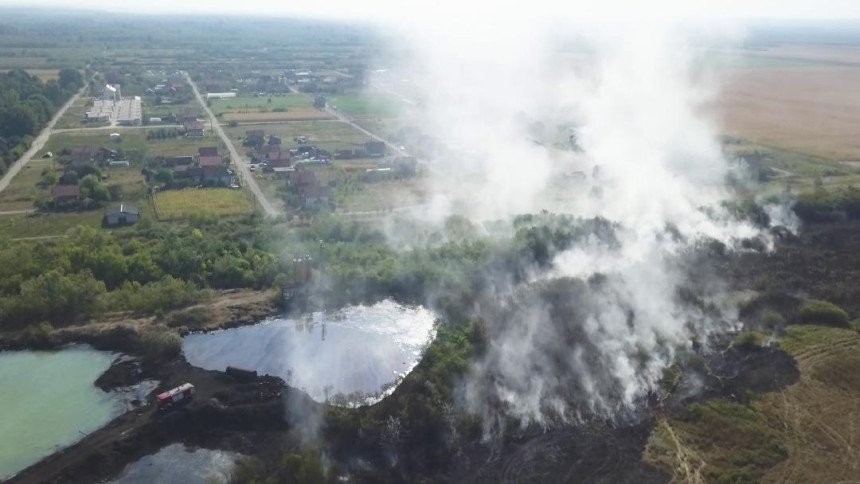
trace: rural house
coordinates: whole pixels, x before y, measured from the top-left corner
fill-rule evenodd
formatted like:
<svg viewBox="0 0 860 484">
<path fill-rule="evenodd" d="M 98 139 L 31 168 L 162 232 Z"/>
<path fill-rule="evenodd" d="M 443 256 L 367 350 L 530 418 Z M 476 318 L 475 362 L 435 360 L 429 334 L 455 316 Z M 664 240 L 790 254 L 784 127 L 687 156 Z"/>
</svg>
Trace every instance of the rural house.
<svg viewBox="0 0 860 484">
<path fill-rule="evenodd" d="M 202 138 L 204 135 L 204 123 L 196 119 L 192 120 L 184 120 L 183 125 L 185 133 L 185 137 L 190 138 Z"/>
<path fill-rule="evenodd" d="M 201 167 L 213 167 L 222 165 L 221 159 L 218 155 L 212 156 L 201 155 L 198 159 L 198 165 Z"/>
<path fill-rule="evenodd" d="M 202 183 L 207 186 L 219 186 L 230 187 L 232 180 L 232 173 L 225 166 L 222 165 L 218 166 L 208 166 L 202 167 Z"/>
<path fill-rule="evenodd" d="M 198 156 L 218 156 L 218 151 L 217 147 L 200 147 L 202 148 L 198 148 Z"/>
<path fill-rule="evenodd" d="M 269 140 L 269 145 L 281 145 L 282 143 L 282 138 L 278 136 L 274 135 L 270 135 Z"/>
<path fill-rule="evenodd" d="M 79 185 L 56 185 L 52 187 L 51 192 L 52 199 L 55 207 L 74 204 L 78 202 L 80 195 Z"/>
<path fill-rule="evenodd" d="M 301 190 L 300 191 L 301 202 L 303 207 L 306 207 L 323 204 L 328 204 L 330 199 L 330 191 L 328 187 L 324 187 L 317 185 L 313 185 Z"/>
<path fill-rule="evenodd" d="M 121 205 L 108 208 L 105 212 L 103 219 L 103 224 L 107 226 L 115 226 L 135 223 L 139 217 L 139 211 L 137 207 L 121 204 Z"/>
<path fill-rule="evenodd" d="M 264 143 L 265 135 L 265 130 L 247 130 L 244 143 L 245 146 L 259 146 Z"/>
<path fill-rule="evenodd" d="M 381 141 L 369 141 L 365 143 L 365 149 L 368 156 L 373 157 L 380 157 L 386 155 L 386 144 Z"/>
<path fill-rule="evenodd" d="M 185 166 L 192 165 L 194 160 L 194 156 L 173 156 L 171 157 L 165 157 L 164 162 L 166 166 L 171 167 Z"/>
<path fill-rule="evenodd" d="M 98 151 L 98 149 L 88 146 L 84 146 L 71 149 L 66 158 L 67 161 L 71 163 L 82 163 L 95 161 Z"/>
<path fill-rule="evenodd" d="M 287 172 L 287 180 L 290 185 L 300 190 L 306 187 L 318 185 L 319 181 L 314 172 L 302 170 Z"/>
</svg>

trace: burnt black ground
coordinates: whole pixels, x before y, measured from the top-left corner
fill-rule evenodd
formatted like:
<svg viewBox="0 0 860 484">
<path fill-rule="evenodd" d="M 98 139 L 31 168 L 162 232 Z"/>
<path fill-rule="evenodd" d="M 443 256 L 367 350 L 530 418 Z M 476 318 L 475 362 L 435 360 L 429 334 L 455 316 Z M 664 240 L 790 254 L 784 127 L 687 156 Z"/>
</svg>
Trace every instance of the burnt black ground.
<svg viewBox="0 0 860 484">
<path fill-rule="evenodd" d="M 543 430 L 537 428 L 503 442 L 464 441 L 446 449 L 432 448 L 437 464 L 416 475 L 392 465 L 383 444 L 368 446 L 367 440 L 356 438 L 348 452 L 334 458 L 363 455 L 361 464 L 351 464 L 344 458 L 339 468 L 359 482 L 378 482 L 364 479 L 360 475 L 385 476 L 388 482 L 491 482 L 508 483 L 547 482 L 638 483 L 667 482 L 670 477 L 643 463 L 640 458 L 655 418 L 664 412 L 681 411 L 687 403 L 715 397 L 743 401 L 747 392 L 775 391 L 798 380 L 798 371 L 793 358 L 776 349 L 732 346 L 729 337 L 698 358 L 682 365 L 683 375 L 675 384 L 668 400 L 650 399 L 635 423 L 596 423 Z M 261 455 L 276 455 L 296 445 L 298 424 L 320 406 L 276 379 L 265 379 L 251 385 L 232 382 L 221 373 L 197 369 L 180 360 L 159 368 L 155 375 L 166 389 L 190 380 L 201 391 L 193 404 L 162 415 L 148 409 L 124 415 L 70 449 L 50 457 L 22 472 L 12 482 L 92 482 L 116 476 L 124 466 L 173 442 Z M 741 318 L 753 328 L 766 325 L 758 318 L 766 308 L 783 314 L 786 325 L 795 322 L 797 305 L 806 297 L 825 299 L 844 307 L 853 318 L 860 314 L 860 222 L 844 222 L 807 226 L 799 237 L 786 237 L 778 241 L 776 251 L 715 255 L 708 261 L 707 274 L 722 278 L 730 290 L 756 290 L 761 296 L 741 312 Z M 410 382 L 411 375 L 389 399 L 420 386 L 422 382 Z M 127 374 L 119 369 L 104 379 L 116 383 L 128 383 Z M 288 395 L 303 402 L 300 411 L 292 412 L 283 399 Z M 371 466 L 376 470 L 365 474 L 357 468 Z"/>
</svg>

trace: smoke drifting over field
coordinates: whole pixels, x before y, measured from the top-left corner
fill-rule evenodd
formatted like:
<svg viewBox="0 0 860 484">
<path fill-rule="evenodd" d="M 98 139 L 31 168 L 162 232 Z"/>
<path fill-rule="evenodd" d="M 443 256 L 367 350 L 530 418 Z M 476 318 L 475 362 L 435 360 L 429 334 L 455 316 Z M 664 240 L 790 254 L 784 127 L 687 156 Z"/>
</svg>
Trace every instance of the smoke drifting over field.
<svg viewBox="0 0 860 484">
<path fill-rule="evenodd" d="M 484 304 L 479 315 L 488 321 L 489 348 L 464 384 L 464 401 L 491 424 L 503 413 L 519 418 L 523 424 L 578 420 L 592 415 L 615 416 L 633 410 L 655 387 L 678 350 L 734 325 L 731 308 L 709 307 L 681 295 L 689 269 L 683 261 L 704 241 L 719 241 L 732 249 L 743 239 L 766 236 L 756 227 L 723 214 L 720 204 L 728 196 L 724 186 L 728 167 L 717 140 L 717 130 L 706 114 L 713 82 L 692 68 L 695 53 L 684 36 L 666 24 L 642 26 L 604 24 L 587 32 L 559 21 L 543 22 L 524 13 L 483 27 L 455 21 L 408 27 L 415 54 L 409 77 L 422 98 L 424 128 L 446 147 L 427 160 L 437 192 L 437 205 L 480 222 L 544 210 L 609 220 L 612 230 L 585 238 L 554 255 L 550 267 L 536 270 L 531 282 L 513 287 L 500 281 L 492 315 Z M 572 149 L 567 136 L 574 132 L 578 149 Z"/>
</svg>

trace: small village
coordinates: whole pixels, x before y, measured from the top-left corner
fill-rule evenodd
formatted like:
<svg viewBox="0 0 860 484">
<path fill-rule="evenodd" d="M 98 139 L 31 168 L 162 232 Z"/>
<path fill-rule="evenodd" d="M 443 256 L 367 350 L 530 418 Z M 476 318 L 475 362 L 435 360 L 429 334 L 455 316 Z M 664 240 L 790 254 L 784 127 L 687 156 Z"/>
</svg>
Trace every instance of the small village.
<svg viewBox="0 0 860 484">
<path fill-rule="evenodd" d="M 418 138 L 403 129 L 390 133 L 399 143 L 372 136 L 358 124 L 391 115 L 391 101 L 381 110 L 368 109 L 362 94 L 364 69 L 352 65 L 337 73 L 317 75 L 311 71 L 289 68 L 273 75 L 253 71 L 244 73 L 213 71 L 194 73 L 145 70 L 130 83 L 128 73 L 114 72 L 94 75 L 86 94 L 73 104 L 25 170 L 39 170 L 36 182 L 10 207 L 38 214 L 83 216 L 106 227 L 135 224 L 139 219 L 180 220 L 194 213 L 214 213 L 219 216 L 233 216 L 251 212 L 256 207 L 274 207 L 269 215 L 282 215 L 305 225 L 318 212 L 337 213 L 354 209 L 389 210 L 384 203 L 352 205 L 351 198 L 366 185 L 386 186 L 421 177 L 421 166 L 416 157 L 404 153 L 404 143 Z M 353 103 L 340 112 L 333 102 Z M 196 82 L 201 96 L 196 96 L 190 82 Z M 218 202 L 207 207 L 202 201 L 214 198 Z"/>
</svg>

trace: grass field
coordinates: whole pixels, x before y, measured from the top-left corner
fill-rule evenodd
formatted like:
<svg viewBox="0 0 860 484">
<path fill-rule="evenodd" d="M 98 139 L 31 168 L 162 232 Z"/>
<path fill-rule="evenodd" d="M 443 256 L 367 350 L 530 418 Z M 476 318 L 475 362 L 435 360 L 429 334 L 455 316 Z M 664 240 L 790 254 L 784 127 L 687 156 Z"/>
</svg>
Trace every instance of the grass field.
<svg viewBox="0 0 860 484">
<path fill-rule="evenodd" d="M 402 180 L 384 181 L 365 184 L 358 190 L 337 190 L 335 198 L 339 211 L 349 212 L 356 211 L 369 211 L 384 210 L 427 203 L 432 195 L 422 179 L 413 179 L 411 180 Z"/>
<path fill-rule="evenodd" d="M 334 117 L 324 110 L 320 110 L 312 107 L 304 107 L 300 108 L 291 108 L 283 112 L 227 112 L 222 115 L 223 121 L 235 121 L 244 123 L 253 122 L 301 121 L 325 119 L 333 119 Z"/>
<path fill-rule="evenodd" d="M 145 102 L 142 108 L 144 118 L 157 117 L 164 117 L 171 114 L 179 116 L 189 107 L 195 108 L 202 116 L 203 110 L 197 102 L 191 102 L 193 103 L 177 104 L 166 104 L 156 105 Z"/>
<path fill-rule="evenodd" d="M 87 126 L 82 119 L 92 103 L 90 99 L 86 97 L 81 97 L 74 103 L 68 109 L 58 121 L 54 129 L 63 129 L 82 128 Z"/>
<path fill-rule="evenodd" d="M 328 105 L 340 112 L 347 115 L 358 117 L 389 116 L 395 116 L 400 112 L 402 105 L 401 101 L 392 96 L 380 93 L 352 93 L 332 96 L 327 98 Z"/>
<path fill-rule="evenodd" d="M 210 102 L 212 111 L 217 114 L 226 113 L 242 113 L 266 111 L 271 111 L 279 108 L 283 109 L 302 108 L 313 108 L 313 96 L 302 93 L 290 93 L 282 96 L 260 97 L 245 96 L 227 99 L 215 99 Z"/>
<path fill-rule="evenodd" d="M 0 212 L 9 211 L 28 210 L 34 208 L 34 202 L 39 194 L 47 192 L 37 187 L 36 183 L 40 180 L 42 171 L 47 168 L 51 168 L 53 164 L 51 160 L 41 159 L 33 159 L 31 162 L 24 166 L 18 174 L 12 179 L 10 183 L 4 191 L 0 193 Z"/>
<path fill-rule="evenodd" d="M 754 396 L 748 405 L 713 400 L 694 406 L 685 414 L 661 419 L 652 434 L 645 452 L 645 459 L 673 474 L 676 482 L 851 482 L 856 479 L 860 450 L 856 444 L 860 430 L 860 408 L 855 404 L 860 398 L 860 335 L 854 330 L 817 326 L 788 326 L 780 342 L 781 347 L 796 359 L 800 377 L 797 382 L 777 392 Z"/>
<path fill-rule="evenodd" d="M 296 146 L 293 138 L 306 135 L 310 144 L 332 151 L 339 149 L 353 149 L 372 139 L 344 122 L 331 121 L 300 121 L 280 124 L 249 124 L 225 129 L 230 139 L 241 140 L 247 130 L 261 129 L 265 131 L 267 135 L 274 134 L 281 136 L 285 145 L 292 147 Z"/>
<path fill-rule="evenodd" d="M 146 140 L 146 131 L 157 131 L 163 128 L 139 128 L 119 130 L 122 141 L 116 142 L 110 140 L 111 129 L 88 130 L 84 129 L 77 131 L 53 134 L 43 149 L 35 156 L 40 157 L 47 151 L 51 151 L 56 155 L 60 153 L 63 148 L 75 148 L 85 146 L 97 147 L 102 146 L 112 149 L 120 149 L 128 155 L 136 153 L 143 157 L 190 155 L 196 154 L 198 147 L 213 146 L 219 147 L 219 151 L 227 151 L 221 148 L 220 139 L 209 130 L 204 138 L 185 138 L 181 136 L 171 139 L 157 140 L 159 139 Z"/>
<path fill-rule="evenodd" d="M 155 203 L 158 218 L 162 220 L 172 220 L 184 218 L 193 213 L 206 212 L 221 216 L 243 215 L 249 213 L 252 208 L 252 204 L 246 192 L 227 188 L 212 188 L 198 189 L 194 188 L 181 190 L 171 190 L 160 192 L 155 196 Z"/>
<path fill-rule="evenodd" d="M 0 236 L 12 238 L 45 237 L 63 235 L 70 229 L 79 225 L 99 227 L 103 216 L 103 210 L 96 210 L 87 212 L 38 214 L 28 215 L 0 216 Z"/>
</svg>

